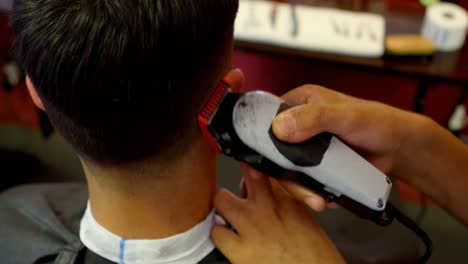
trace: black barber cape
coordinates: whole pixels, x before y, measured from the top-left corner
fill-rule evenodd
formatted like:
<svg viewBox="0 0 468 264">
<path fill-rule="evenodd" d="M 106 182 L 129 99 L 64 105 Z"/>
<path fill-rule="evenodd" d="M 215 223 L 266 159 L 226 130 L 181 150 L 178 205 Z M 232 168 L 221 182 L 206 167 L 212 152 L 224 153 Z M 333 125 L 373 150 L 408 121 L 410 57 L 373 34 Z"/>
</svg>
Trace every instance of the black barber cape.
<svg viewBox="0 0 468 264">
<path fill-rule="evenodd" d="M 112 262 L 95 254 L 84 246 L 79 238 L 79 228 L 81 219 L 86 209 L 88 196 L 86 186 L 81 184 L 45 184 L 43 185 L 32 185 L 19 187 L 3 192 L 0 196 L 0 263 L 5 264 L 82 264 L 112 264 Z M 216 249 L 199 263 L 205 264 L 229 263 L 227 259 Z"/>
</svg>

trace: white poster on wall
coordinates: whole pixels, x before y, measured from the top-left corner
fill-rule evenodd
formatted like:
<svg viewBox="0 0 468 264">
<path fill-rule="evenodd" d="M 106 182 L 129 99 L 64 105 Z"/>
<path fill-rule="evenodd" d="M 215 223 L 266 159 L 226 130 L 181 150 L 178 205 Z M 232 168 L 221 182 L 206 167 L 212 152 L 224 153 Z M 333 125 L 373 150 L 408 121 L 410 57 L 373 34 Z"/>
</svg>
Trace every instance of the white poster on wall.
<svg viewBox="0 0 468 264">
<path fill-rule="evenodd" d="M 274 3 L 270 1 L 261 1 L 241 0 L 235 27 L 235 38 L 240 40 L 299 49 L 332 53 L 368 57 L 381 57 L 384 53 L 385 27 L 385 19 L 380 15 L 362 12 L 354 12 L 328 8 L 323 8 L 297 4 L 293 5 L 285 3 Z"/>
</svg>

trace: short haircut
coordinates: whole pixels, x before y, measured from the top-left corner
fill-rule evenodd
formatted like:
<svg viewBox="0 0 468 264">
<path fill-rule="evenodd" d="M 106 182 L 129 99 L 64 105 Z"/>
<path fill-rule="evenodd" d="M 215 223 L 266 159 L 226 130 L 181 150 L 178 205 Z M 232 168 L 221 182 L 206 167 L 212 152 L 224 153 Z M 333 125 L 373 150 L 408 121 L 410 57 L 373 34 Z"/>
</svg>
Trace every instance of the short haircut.
<svg viewBox="0 0 468 264">
<path fill-rule="evenodd" d="M 139 160 L 158 155 L 172 156 L 192 142 L 197 132 L 196 118 L 197 114 L 215 87 L 227 65 L 232 49 L 233 26 L 238 6 L 238 0 L 16 0 L 12 16 L 12 26 L 15 40 L 14 47 L 18 59 L 31 80 L 44 104 L 51 123 L 78 152 L 86 158 L 101 163 L 115 164 Z"/>
</svg>

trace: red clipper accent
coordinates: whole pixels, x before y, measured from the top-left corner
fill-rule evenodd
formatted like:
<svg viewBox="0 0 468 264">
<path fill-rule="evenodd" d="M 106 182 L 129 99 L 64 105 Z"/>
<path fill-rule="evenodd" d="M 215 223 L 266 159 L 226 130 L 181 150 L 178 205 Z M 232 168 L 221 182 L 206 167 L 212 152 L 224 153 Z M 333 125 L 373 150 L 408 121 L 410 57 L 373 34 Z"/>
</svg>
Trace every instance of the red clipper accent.
<svg viewBox="0 0 468 264">
<path fill-rule="evenodd" d="M 223 99 L 230 87 L 230 86 L 226 80 L 222 80 L 218 86 L 198 116 L 198 123 L 203 134 L 212 148 L 217 152 L 220 153 L 221 149 L 213 135 L 209 132 L 208 127 L 211 121 Z"/>
</svg>

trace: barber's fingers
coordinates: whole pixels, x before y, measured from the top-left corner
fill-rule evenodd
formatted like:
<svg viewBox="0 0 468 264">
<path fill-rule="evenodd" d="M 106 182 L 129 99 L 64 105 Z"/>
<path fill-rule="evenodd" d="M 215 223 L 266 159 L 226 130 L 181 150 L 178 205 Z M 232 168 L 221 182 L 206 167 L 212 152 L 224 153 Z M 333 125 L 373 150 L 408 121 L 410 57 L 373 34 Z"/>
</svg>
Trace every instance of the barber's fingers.
<svg viewBox="0 0 468 264">
<path fill-rule="evenodd" d="M 242 248 L 242 243 L 240 237 L 236 233 L 232 231 L 228 228 L 220 225 L 215 225 L 211 232 L 211 238 L 213 242 L 220 251 L 229 259 L 234 262 L 238 253 Z"/>
<path fill-rule="evenodd" d="M 245 77 L 243 73 L 240 69 L 237 68 L 232 70 L 223 78 L 229 84 L 231 89 L 233 92 L 237 92 L 242 91 L 243 87 L 244 87 Z"/>
<path fill-rule="evenodd" d="M 276 186 L 275 181 L 270 181 L 271 187 L 273 194 L 276 198 L 276 202 L 279 204 L 291 204 L 287 200 L 291 197 L 296 200 L 304 202 L 306 205 L 315 211 L 320 212 L 327 208 L 338 208 L 339 206 L 334 203 L 327 203 L 323 197 L 316 193 L 298 184 L 291 181 L 285 180 L 278 180 L 279 184 L 289 193 L 290 197 L 287 197 L 283 191 Z M 244 163 L 241 163 L 241 168 L 243 172 L 243 175 L 250 175 L 254 170 L 250 167 Z M 246 183 L 244 179 L 242 179 L 241 184 L 242 197 L 247 198 L 248 196 L 248 189 Z M 265 193 L 270 197 L 270 192 Z M 255 187 L 250 187 L 251 190 Z M 265 201 L 271 201 L 269 199 Z"/>
<path fill-rule="evenodd" d="M 269 177 L 255 170 L 244 164 L 240 164 L 244 173 L 244 179 L 247 196 L 247 199 L 259 204 L 263 205 L 269 209 L 274 206 L 274 198 L 271 183 Z"/>
<path fill-rule="evenodd" d="M 241 161 L 240 165 L 242 173 L 242 177 L 239 185 L 241 193 L 241 197 L 243 198 L 247 198 L 248 194 L 248 193 L 245 181 L 244 176 L 245 175 L 250 172 L 250 167 L 246 164 L 242 162 Z"/>
<path fill-rule="evenodd" d="M 296 183 L 290 181 L 284 180 L 278 180 L 281 184 L 292 196 L 298 200 L 302 201 L 312 209 L 315 211 L 320 212 L 324 210 L 327 206 L 327 203 L 324 198 L 319 195 Z"/>
<path fill-rule="evenodd" d="M 217 193 L 214 200 L 214 206 L 217 213 L 221 216 L 229 223 L 236 228 L 240 229 L 239 228 L 248 224 L 248 219 L 244 216 L 247 214 L 248 206 L 245 200 L 238 197 L 228 190 L 226 189 L 220 189 Z"/>
</svg>

